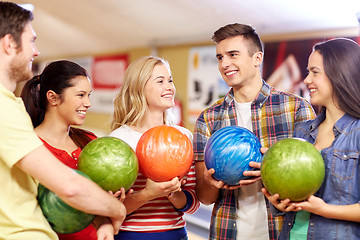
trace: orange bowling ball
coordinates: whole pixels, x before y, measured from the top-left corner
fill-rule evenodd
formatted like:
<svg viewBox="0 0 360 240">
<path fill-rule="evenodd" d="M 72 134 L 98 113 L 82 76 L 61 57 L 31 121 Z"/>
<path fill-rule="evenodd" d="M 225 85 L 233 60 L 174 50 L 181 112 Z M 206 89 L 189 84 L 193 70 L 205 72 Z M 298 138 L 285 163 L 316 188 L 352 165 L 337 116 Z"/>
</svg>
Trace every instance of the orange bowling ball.
<svg viewBox="0 0 360 240">
<path fill-rule="evenodd" d="M 138 158 L 140 171 L 144 176 L 158 182 L 168 181 L 176 177 L 182 178 L 188 173 L 193 161 L 193 152 L 192 143 L 188 137 L 179 130 L 174 127 L 163 125 L 148 129 L 141 137 L 136 148 L 136 154 Z"/>
</svg>

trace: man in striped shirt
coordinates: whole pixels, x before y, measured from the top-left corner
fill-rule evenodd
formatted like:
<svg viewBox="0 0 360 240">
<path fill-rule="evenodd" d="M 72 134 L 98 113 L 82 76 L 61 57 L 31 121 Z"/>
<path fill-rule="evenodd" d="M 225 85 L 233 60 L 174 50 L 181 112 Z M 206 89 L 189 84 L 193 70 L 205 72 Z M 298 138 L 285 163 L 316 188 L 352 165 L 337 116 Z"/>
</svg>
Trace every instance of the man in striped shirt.
<svg viewBox="0 0 360 240">
<path fill-rule="evenodd" d="M 218 130 L 227 126 L 242 126 L 252 131 L 260 140 L 262 147 L 268 147 L 281 139 L 291 137 L 296 124 L 314 118 L 315 114 L 310 104 L 304 99 L 289 93 L 277 90 L 268 85 L 261 77 L 260 67 L 263 60 L 263 47 L 261 41 L 254 28 L 250 26 L 236 23 L 227 25 L 217 30 L 214 34 L 212 39 L 216 44 L 216 54 L 219 70 L 226 82 L 231 88 L 227 95 L 202 112 L 197 120 L 194 135 L 194 149 L 197 181 L 196 192 L 201 202 L 207 205 L 215 203 L 212 215 L 209 239 L 236 239 L 257 240 L 276 239 L 282 227 L 282 218 L 270 216 L 269 205 L 261 191 L 260 170 L 244 172 L 244 175 L 255 177 L 247 180 L 241 180 L 237 186 L 226 185 L 221 181 L 216 181 L 212 176 L 214 169 L 207 170 L 204 161 L 204 148 L 209 137 Z M 261 163 L 250 163 L 251 167 L 260 168 Z"/>
</svg>

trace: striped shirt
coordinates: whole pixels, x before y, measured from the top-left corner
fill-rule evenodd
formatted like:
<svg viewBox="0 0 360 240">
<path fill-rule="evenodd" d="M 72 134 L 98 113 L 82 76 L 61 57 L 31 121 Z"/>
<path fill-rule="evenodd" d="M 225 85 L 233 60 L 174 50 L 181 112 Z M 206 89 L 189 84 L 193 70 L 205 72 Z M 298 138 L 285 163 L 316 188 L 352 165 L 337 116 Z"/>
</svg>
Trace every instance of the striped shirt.
<svg viewBox="0 0 360 240">
<path fill-rule="evenodd" d="M 291 137 L 294 129 L 297 124 L 315 117 L 315 113 L 310 104 L 304 99 L 292 94 L 277 90 L 273 88 L 263 81 L 263 85 L 257 97 L 251 104 L 251 112 L 253 132 L 259 139 L 263 147 L 269 147 L 281 139 Z M 195 161 L 204 161 L 204 151 L 205 145 L 208 139 L 213 133 L 222 128 L 228 126 L 238 126 L 235 108 L 235 102 L 232 88 L 227 95 L 202 112 L 198 118 L 195 126 L 194 137 L 194 151 Z M 242 231 L 236 227 L 236 209 L 237 195 L 238 191 L 220 189 L 219 197 L 213 208 L 210 230 L 210 239 L 236 239 L 237 231 Z M 273 217 L 270 212 L 269 208 L 269 204 L 266 199 L 268 211 L 268 216 L 269 236 L 271 240 L 277 238 L 282 226 L 282 217 Z"/>
<path fill-rule="evenodd" d="M 187 204 L 184 209 L 175 209 L 169 200 L 165 197 L 158 198 L 150 201 L 145 204 L 132 213 L 127 216 L 121 227 L 121 230 L 141 232 L 151 232 L 166 231 L 181 228 L 185 226 L 185 221 L 182 217 L 185 211 L 187 213 L 193 213 L 198 209 L 199 205 L 194 189 L 195 187 L 195 169 L 193 164 L 187 176 L 187 182 L 182 188 L 189 200 L 190 196 L 190 204 Z M 143 189 L 146 183 L 146 179 L 140 172 L 137 179 L 132 187 L 134 193 Z"/>
<path fill-rule="evenodd" d="M 156 198 L 146 203 L 127 216 L 120 229 L 120 231 L 142 232 L 161 232 L 183 228 L 185 225 L 185 221 L 182 217 L 184 213 L 192 214 L 198 210 L 200 203 L 195 193 L 195 186 L 196 182 L 195 173 L 195 165 L 193 163 L 188 173 L 184 178 L 187 182 L 181 187 L 186 196 L 187 200 L 186 206 L 182 209 L 176 209 L 166 197 Z M 131 129 L 126 125 L 124 125 L 110 133 L 110 136 L 119 138 L 126 142 L 135 150 L 137 143 L 142 135 L 142 134 Z M 139 171 L 136 181 L 131 187 L 134 191 L 134 193 L 138 192 L 144 189 L 146 182 L 146 178 Z M 192 133 L 188 130 L 182 127 L 174 126 L 175 127 L 184 133 L 192 140 Z"/>
</svg>

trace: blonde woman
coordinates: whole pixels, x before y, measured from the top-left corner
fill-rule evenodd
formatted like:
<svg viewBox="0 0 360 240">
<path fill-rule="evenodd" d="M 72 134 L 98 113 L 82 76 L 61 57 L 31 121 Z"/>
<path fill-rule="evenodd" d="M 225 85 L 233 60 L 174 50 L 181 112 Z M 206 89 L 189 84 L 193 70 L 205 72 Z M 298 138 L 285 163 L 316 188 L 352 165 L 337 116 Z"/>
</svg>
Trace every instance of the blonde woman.
<svg viewBox="0 0 360 240">
<path fill-rule="evenodd" d="M 127 142 L 135 151 L 137 143 L 144 132 L 153 127 L 166 124 L 175 127 L 188 136 L 192 141 L 192 133 L 188 130 L 180 126 L 176 126 L 172 123 L 170 109 L 174 106 L 175 86 L 174 86 L 169 65 L 164 59 L 151 56 L 140 58 L 131 63 L 125 74 L 123 85 L 115 99 L 114 104 L 114 113 L 111 125 L 112 131 L 110 135 L 121 139 Z M 187 234 L 183 217 L 184 212 L 189 213 L 194 213 L 199 207 L 199 202 L 195 193 L 195 174 L 193 165 L 187 175 L 182 179 L 175 178 L 170 181 L 164 182 L 155 182 L 150 179 L 146 179 L 140 172 L 136 181 L 132 187 L 134 193 L 125 199 L 124 203 L 128 214 L 120 230 L 119 234 L 115 236 L 115 239 L 139 240 L 140 239 L 174 240 L 187 239 Z"/>
</svg>

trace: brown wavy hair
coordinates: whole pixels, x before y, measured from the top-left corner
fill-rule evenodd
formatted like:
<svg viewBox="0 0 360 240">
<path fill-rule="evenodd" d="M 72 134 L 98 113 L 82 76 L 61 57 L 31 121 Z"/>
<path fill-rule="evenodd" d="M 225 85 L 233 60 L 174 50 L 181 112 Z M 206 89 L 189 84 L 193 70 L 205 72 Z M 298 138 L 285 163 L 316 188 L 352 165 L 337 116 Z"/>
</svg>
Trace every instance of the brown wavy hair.
<svg viewBox="0 0 360 240">
<path fill-rule="evenodd" d="M 343 38 L 336 38 L 323 42 L 314 45 L 313 50 L 319 52 L 323 58 L 324 70 L 332 85 L 333 91 L 333 98 L 336 99 L 340 109 L 352 116 L 360 119 L 360 45 L 351 39 Z"/>
</svg>

